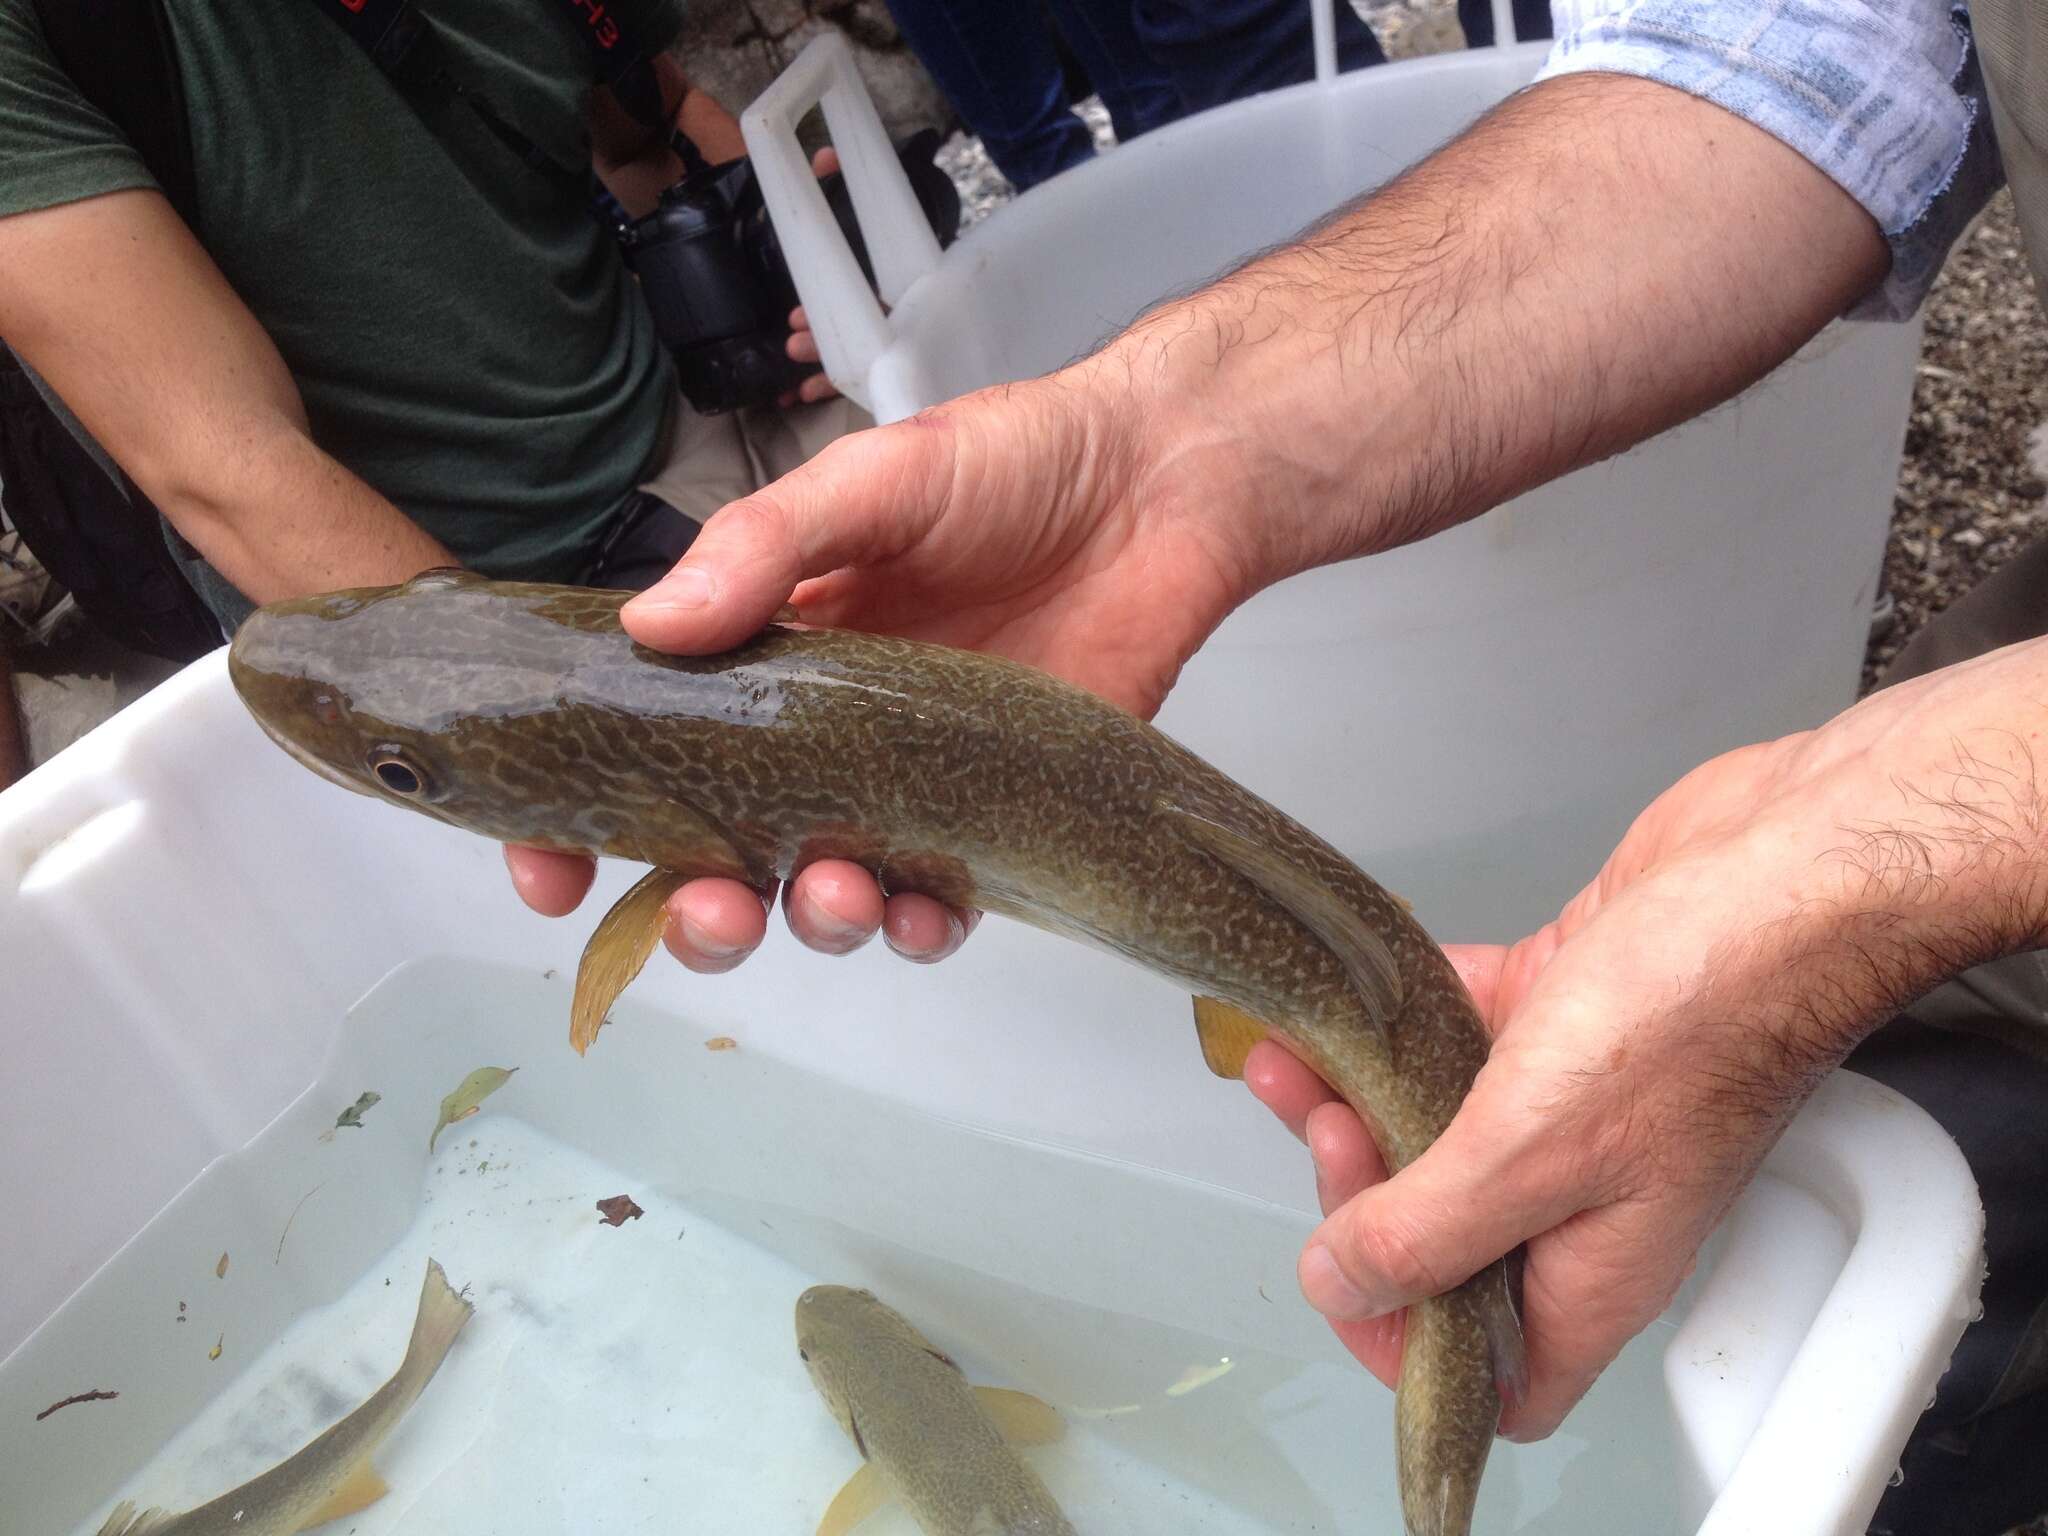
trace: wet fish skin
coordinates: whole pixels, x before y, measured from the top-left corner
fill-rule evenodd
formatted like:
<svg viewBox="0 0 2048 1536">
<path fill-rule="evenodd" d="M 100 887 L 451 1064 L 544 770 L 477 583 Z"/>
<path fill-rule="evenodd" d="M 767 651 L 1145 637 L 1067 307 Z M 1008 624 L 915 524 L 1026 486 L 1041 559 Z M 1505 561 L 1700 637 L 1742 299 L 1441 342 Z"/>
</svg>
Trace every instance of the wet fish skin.
<svg viewBox="0 0 2048 1536">
<path fill-rule="evenodd" d="M 439 1263 L 429 1260 L 413 1331 L 404 1360 L 391 1378 L 362 1404 L 279 1465 L 210 1502 L 180 1515 L 153 1508 L 138 1514 L 129 1502 L 116 1506 L 98 1536 L 287 1536 L 363 1507 L 384 1491 L 369 1463 L 372 1455 L 425 1389 L 473 1310 L 471 1303 L 451 1287 Z"/>
<path fill-rule="evenodd" d="M 908 1509 L 927 1536 L 1076 1536 L 1073 1528 L 1040 1478 L 993 1423 L 957 1365 L 928 1342 L 905 1318 L 867 1291 L 822 1284 L 803 1293 L 795 1308 L 798 1352 L 827 1406 L 888 1492 Z"/>
<path fill-rule="evenodd" d="M 1311 1064 L 1366 1121 L 1391 1170 L 1403 1168 L 1447 1126 L 1487 1056 L 1488 1036 L 1449 961 L 1399 901 L 1323 841 L 1130 713 L 1035 669 L 988 655 L 873 635 L 774 626 L 719 657 L 673 657 L 634 645 L 618 621 L 625 593 L 505 583 L 447 571 L 404 584 L 268 605 L 241 626 L 228 663 L 237 690 L 266 733 L 305 766 L 332 781 L 503 842 L 624 857 L 656 867 L 598 930 L 638 902 L 640 946 L 592 942 L 606 985 L 588 1010 L 580 977 L 575 1043 L 587 1046 L 611 998 L 650 950 L 664 886 L 716 874 L 764 886 L 821 857 L 847 858 L 875 873 L 881 885 L 1011 917 L 1113 951 L 1247 1016 Z M 1502 1261 L 1411 1313 L 1396 1415 L 1400 1475 L 1410 1536 L 1463 1536 L 1502 1402 L 1522 1381 L 1517 1268 Z"/>
</svg>

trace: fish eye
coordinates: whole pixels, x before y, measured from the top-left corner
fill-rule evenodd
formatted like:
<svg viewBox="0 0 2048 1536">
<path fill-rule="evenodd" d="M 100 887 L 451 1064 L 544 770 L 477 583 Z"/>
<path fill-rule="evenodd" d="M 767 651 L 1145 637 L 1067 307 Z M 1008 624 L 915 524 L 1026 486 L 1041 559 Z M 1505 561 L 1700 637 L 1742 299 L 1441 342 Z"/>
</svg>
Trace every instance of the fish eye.
<svg viewBox="0 0 2048 1536">
<path fill-rule="evenodd" d="M 427 777 L 422 768 L 399 749 L 387 745 L 373 748 L 369 756 L 370 771 L 385 789 L 401 797 L 416 798 L 423 796 L 429 787 Z"/>
</svg>

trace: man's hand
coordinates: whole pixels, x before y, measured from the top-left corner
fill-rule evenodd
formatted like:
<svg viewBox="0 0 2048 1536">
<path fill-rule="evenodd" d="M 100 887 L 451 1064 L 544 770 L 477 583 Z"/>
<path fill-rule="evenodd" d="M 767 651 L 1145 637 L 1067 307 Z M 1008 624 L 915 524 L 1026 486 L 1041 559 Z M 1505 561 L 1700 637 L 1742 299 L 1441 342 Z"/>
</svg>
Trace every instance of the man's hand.
<svg viewBox="0 0 2048 1536">
<path fill-rule="evenodd" d="M 1656 84 L 1618 76 L 1580 76 L 1534 86 L 1415 171 L 1207 289 L 1160 307 L 1094 355 L 1044 378 L 983 391 L 838 443 L 784 480 L 717 513 L 672 575 L 624 610 L 633 637 L 657 649 L 696 654 L 727 648 L 757 630 L 793 592 L 805 619 L 993 650 L 1046 668 L 1144 715 L 1154 712 L 1186 660 L 1230 610 L 1262 587 L 1311 566 L 1395 546 L 1471 517 L 1515 493 L 1631 444 L 1723 399 L 1776 365 L 1883 275 L 1887 248 L 1867 213 L 1785 144 L 1710 104 Z M 701 970 L 736 964 L 766 931 L 761 896 L 729 884 L 693 881 L 671 901 L 670 948 Z M 841 864 L 790 897 L 791 926 L 816 948 L 855 948 L 886 911 L 867 875 Z M 588 861 L 512 851 L 517 888 L 540 911 L 567 911 L 588 885 Z M 945 953 L 966 929 L 960 916 L 904 895 L 886 907 L 891 943 L 917 959 Z"/>
<path fill-rule="evenodd" d="M 1449 1287 L 1524 1241 L 1531 1392 L 1504 1432 L 1520 1440 L 1548 1435 L 1625 1343 L 1666 1308 L 1704 1241 L 1799 1105 L 1859 1038 L 1931 986 L 1977 962 L 2041 943 L 2048 928 L 2048 803 L 2036 771 L 2048 725 L 2048 640 L 2014 647 L 1877 694 L 1815 732 L 1727 754 L 1688 775 L 1643 813 L 1599 875 L 1552 924 L 1510 948 L 1453 947 L 1450 952 L 1496 1038 L 1492 1056 L 1452 1124 L 1430 1149 L 1390 1181 L 1360 1121 L 1299 1060 L 1269 1043 L 1247 1063 L 1251 1090 L 1311 1147 L 1325 1219 L 1302 1256 L 1302 1289 L 1362 1362 L 1391 1383 L 1399 1364 L 1398 1308 Z"/>
</svg>

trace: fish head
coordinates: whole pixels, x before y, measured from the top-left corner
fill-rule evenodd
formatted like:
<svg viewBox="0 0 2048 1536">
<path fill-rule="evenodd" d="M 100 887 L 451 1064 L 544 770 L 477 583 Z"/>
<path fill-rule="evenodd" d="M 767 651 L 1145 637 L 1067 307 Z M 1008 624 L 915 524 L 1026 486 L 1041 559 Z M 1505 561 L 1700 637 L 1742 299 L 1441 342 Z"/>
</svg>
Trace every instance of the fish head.
<svg viewBox="0 0 2048 1536">
<path fill-rule="evenodd" d="M 855 1422 L 851 1383 L 864 1365 L 871 1369 L 880 1359 L 912 1352 L 932 1356 L 951 1366 L 952 1361 L 928 1342 L 904 1317 L 867 1290 L 835 1285 L 818 1285 L 801 1294 L 795 1309 L 795 1327 L 799 1354 L 827 1407 L 865 1455 L 865 1445 Z"/>
<path fill-rule="evenodd" d="M 580 669 L 628 650 L 616 615 L 627 594 L 493 582 L 460 570 L 435 570 L 396 586 L 347 590 L 265 604 L 241 623 L 227 660 L 233 687 L 266 734 L 299 763 L 332 783 L 506 842 L 602 852 L 608 836 L 588 825 L 587 796 L 580 796 L 578 723 L 564 704 Z"/>
</svg>

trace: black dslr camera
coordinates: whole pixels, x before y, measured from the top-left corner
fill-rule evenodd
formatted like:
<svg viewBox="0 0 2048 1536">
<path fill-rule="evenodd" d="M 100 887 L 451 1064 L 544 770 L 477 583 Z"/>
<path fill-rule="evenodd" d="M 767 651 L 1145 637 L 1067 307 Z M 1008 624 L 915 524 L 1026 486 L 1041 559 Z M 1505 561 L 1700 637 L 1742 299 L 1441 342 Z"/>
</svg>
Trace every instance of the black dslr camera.
<svg viewBox="0 0 2048 1536">
<path fill-rule="evenodd" d="M 655 211 L 618 230 L 627 261 L 637 274 L 660 337 L 673 356 L 682 393 L 696 410 L 707 415 L 773 402 L 814 370 L 787 357 L 788 315 L 799 301 L 749 158 L 711 166 L 678 134 L 676 147 L 685 160 L 686 176 L 664 192 Z M 943 248 L 958 233 L 958 191 L 932 160 L 940 137 L 927 129 L 898 150 L 916 196 Z M 820 186 L 870 285 L 875 278 L 841 174 L 821 178 Z"/>
</svg>

